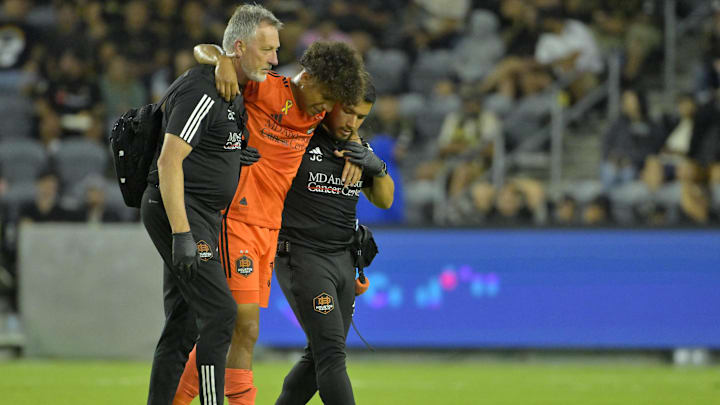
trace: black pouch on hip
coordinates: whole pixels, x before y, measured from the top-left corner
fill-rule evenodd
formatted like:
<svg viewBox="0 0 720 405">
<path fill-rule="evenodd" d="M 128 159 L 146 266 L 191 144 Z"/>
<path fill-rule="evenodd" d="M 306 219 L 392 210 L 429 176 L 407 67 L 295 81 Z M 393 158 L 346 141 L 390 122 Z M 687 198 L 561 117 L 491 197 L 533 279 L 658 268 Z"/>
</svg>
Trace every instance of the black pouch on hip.
<svg viewBox="0 0 720 405">
<path fill-rule="evenodd" d="M 359 225 L 355 234 L 353 254 L 355 259 L 354 265 L 359 269 L 362 269 L 369 266 L 378 252 L 378 248 L 371 232 L 369 228 L 364 225 Z"/>
</svg>

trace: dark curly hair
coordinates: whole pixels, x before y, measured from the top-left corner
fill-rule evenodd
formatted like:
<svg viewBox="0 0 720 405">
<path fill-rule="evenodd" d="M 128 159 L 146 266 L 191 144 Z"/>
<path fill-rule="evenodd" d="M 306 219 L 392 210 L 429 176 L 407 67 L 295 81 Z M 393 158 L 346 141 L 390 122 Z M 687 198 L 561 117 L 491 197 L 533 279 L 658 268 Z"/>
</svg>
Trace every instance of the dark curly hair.
<svg viewBox="0 0 720 405">
<path fill-rule="evenodd" d="M 364 93 L 362 99 L 365 102 L 369 103 L 374 104 L 377 98 L 376 89 L 371 78 L 371 75 L 365 70 L 362 75 L 365 84 L 365 88 Z"/>
<path fill-rule="evenodd" d="M 346 44 L 341 42 L 329 42 L 319 41 L 311 44 L 300 58 L 300 64 L 320 85 L 325 86 L 332 96 L 342 103 L 349 105 L 356 105 L 361 99 L 365 89 L 363 74 L 364 70 L 363 63 L 356 51 Z"/>
</svg>

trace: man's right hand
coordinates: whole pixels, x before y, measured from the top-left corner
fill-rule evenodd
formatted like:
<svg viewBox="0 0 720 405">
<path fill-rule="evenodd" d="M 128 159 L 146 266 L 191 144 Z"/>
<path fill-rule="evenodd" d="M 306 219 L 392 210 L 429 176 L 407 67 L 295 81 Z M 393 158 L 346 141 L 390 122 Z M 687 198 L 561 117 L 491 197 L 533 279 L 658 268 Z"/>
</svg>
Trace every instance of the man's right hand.
<svg viewBox="0 0 720 405">
<path fill-rule="evenodd" d="M 189 230 L 188 232 L 176 233 L 172 233 L 172 259 L 173 269 L 176 273 L 176 276 L 186 282 L 190 281 L 194 278 L 197 271 L 198 257 L 197 246 L 192 234 Z"/>
<path fill-rule="evenodd" d="M 232 58 L 221 54 L 217 59 L 218 60 L 215 71 L 215 76 L 216 88 L 220 96 L 225 100 L 230 103 L 240 92 L 237 78 L 237 74 L 233 65 Z"/>
</svg>

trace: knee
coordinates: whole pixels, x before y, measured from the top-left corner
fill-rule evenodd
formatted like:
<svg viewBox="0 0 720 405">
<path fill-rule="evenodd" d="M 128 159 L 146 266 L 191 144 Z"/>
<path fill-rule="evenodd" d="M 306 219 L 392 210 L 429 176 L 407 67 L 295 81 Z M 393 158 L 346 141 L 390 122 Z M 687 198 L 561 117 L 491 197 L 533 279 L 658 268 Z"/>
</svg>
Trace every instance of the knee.
<svg viewBox="0 0 720 405">
<path fill-rule="evenodd" d="M 234 336 L 234 340 L 238 341 L 245 345 L 253 346 L 257 340 L 259 335 L 259 323 L 257 319 L 249 320 L 245 320 L 238 318 L 235 323 Z"/>
<path fill-rule="evenodd" d="M 345 369 L 346 365 L 346 353 L 343 347 L 337 346 L 333 346 L 327 348 L 321 352 L 316 354 L 314 361 L 315 361 L 316 373 L 321 376 L 331 373 L 336 373 L 338 370 Z"/>
</svg>

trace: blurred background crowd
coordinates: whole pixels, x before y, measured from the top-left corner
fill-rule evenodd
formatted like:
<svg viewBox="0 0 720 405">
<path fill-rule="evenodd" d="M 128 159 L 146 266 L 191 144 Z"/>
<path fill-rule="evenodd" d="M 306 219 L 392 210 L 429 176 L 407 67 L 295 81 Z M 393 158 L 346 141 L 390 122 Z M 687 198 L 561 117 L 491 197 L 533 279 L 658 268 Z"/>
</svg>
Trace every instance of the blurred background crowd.
<svg viewBox="0 0 720 405">
<path fill-rule="evenodd" d="M 284 21 L 277 71 L 288 76 L 298 71 L 297 59 L 311 42 L 326 39 L 347 41 L 362 54 L 380 96 L 363 131 L 396 179 L 398 195 L 393 209 L 383 213 L 361 204 L 359 218 L 368 223 L 424 225 L 521 226 L 694 226 L 717 225 L 720 208 L 720 140 L 717 116 L 720 105 L 720 3 L 704 0 L 318 0 L 274 0 L 261 2 Z M 174 78 L 193 65 L 192 46 L 201 43 L 220 43 L 227 19 L 239 2 L 222 0 L 75 1 L 47 0 L 3 0 L 0 10 L 0 209 L 2 250 L 0 284 L 12 278 L 18 226 L 22 221 L 137 222 L 138 212 L 123 206 L 108 153 L 107 136 L 114 120 L 127 109 L 158 100 Z"/>
</svg>

